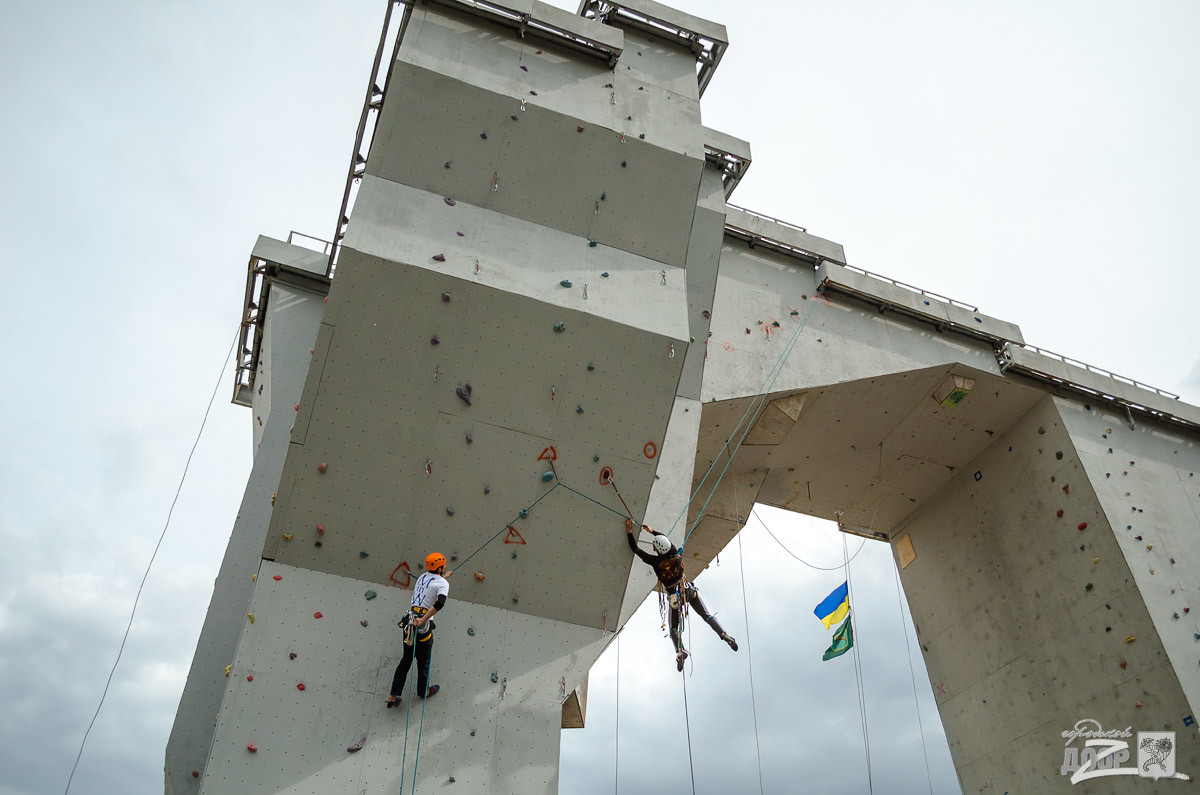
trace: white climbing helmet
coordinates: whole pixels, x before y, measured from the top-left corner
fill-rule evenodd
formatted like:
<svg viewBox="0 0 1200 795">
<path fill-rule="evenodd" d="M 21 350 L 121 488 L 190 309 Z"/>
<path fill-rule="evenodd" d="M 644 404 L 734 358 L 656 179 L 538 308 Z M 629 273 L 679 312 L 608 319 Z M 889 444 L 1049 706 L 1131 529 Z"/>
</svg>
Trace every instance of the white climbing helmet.
<svg viewBox="0 0 1200 795">
<path fill-rule="evenodd" d="M 652 542 L 655 551 L 660 554 L 665 554 L 671 549 L 671 543 L 665 535 L 654 535 Z"/>
</svg>

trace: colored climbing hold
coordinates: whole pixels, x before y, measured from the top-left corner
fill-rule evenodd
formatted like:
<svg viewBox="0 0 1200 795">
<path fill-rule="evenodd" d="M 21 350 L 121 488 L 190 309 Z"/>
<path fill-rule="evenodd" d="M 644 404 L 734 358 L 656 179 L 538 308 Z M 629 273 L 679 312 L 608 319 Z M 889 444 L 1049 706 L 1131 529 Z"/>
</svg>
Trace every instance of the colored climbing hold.
<svg viewBox="0 0 1200 795">
<path fill-rule="evenodd" d="M 1056 515 L 1059 519 L 1063 517 L 1064 513 L 1063 509 L 1059 509 L 1056 511 Z"/>
<path fill-rule="evenodd" d="M 253 613 L 247 613 L 246 616 L 250 623 L 253 624 L 255 621 L 255 617 Z"/>
<path fill-rule="evenodd" d="M 198 778 L 199 776 L 199 771 L 197 770 L 193 770 L 192 773 L 193 778 Z"/>
<path fill-rule="evenodd" d="M 358 741 L 351 745 L 346 748 L 347 752 L 353 753 L 358 751 L 362 749 L 365 744 L 366 736 L 362 736 Z"/>
<path fill-rule="evenodd" d="M 645 139 L 645 137 L 646 137 L 644 133 L 640 134 L 639 135 L 639 139 Z"/>
<path fill-rule="evenodd" d="M 1082 522 L 1077 526 L 1077 530 L 1082 531 L 1086 530 L 1087 526 L 1087 522 L 1085 521 L 1086 522 Z"/>
<path fill-rule="evenodd" d="M 581 405 L 577 405 L 576 408 L 576 414 L 580 414 L 584 413 L 584 409 Z"/>
<path fill-rule="evenodd" d="M 294 405 L 294 411 L 299 411 L 300 406 L 298 403 Z"/>
<path fill-rule="evenodd" d="M 230 676 L 232 665 L 227 665 L 225 668 L 225 676 L 228 677 Z"/>
<path fill-rule="evenodd" d="M 296 653 L 292 652 L 290 653 L 289 654 L 289 659 L 292 660 L 296 659 L 298 655 Z"/>
<path fill-rule="evenodd" d="M 511 557 L 512 559 L 516 559 L 518 555 L 517 554 L 515 551 L 511 553 Z"/>
<path fill-rule="evenodd" d="M 464 237 L 465 235 L 464 233 L 460 231 L 456 231 L 456 235 L 459 237 Z"/>
<path fill-rule="evenodd" d="M 455 206 L 456 202 L 454 198 L 450 197 L 444 197 L 444 201 L 446 205 L 451 206 Z M 450 168 L 450 160 L 445 163 L 446 168 Z"/>
<path fill-rule="evenodd" d="M 247 750 L 252 753 L 257 752 L 258 748 L 253 741 L 247 743 Z"/>
<path fill-rule="evenodd" d="M 529 513 L 528 509 L 521 509 L 519 513 L 519 518 L 524 519 L 528 517 L 528 513 Z"/>
<path fill-rule="evenodd" d="M 559 322 L 554 324 L 553 329 L 556 332 L 563 332 L 566 327 L 565 322 Z"/>
<path fill-rule="evenodd" d="M 595 370 L 595 368 L 594 364 L 589 363 L 587 366 L 587 370 L 590 372 Z"/>
<path fill-rule="evenodd" d="M 377 597 L 377 593 L 373 590 L 367 590 L 365 593 L 366 600 L 372 600 Z"/>
<path fill-rule="evenodd" d="M 1128 644 L 1133 642 L 1137 639 L 1135 635 L 1130 635 L 1125 638 L 1125 642 Z"/>
<path fill-rule="evenodd" d="M 306 690 L 306 686 L 302 683 L 298 683 L 296 687 L 300 691 L 304 691 Z"/>
<path fill-rule="evenodd" d="M 485 496 L 486 495 L 490 494 L 490 488 L 485 486 L 483 492 Z"/>
<path fill-rule="evenodd" d="M 472 626 L 467 629 L 467 633 L 469 636 L 473 636 L 477 633 L 475 633 L 475 630 Z"/>
<path fill-rule="evenodd" d="M 1093 564 L 1097 564 L 1101 561 L 1099 557 L 1094 557 L 1092 560 Z"/>
<path fill-rule="evenodd" d="M 359 621 L 362 627 L 368 627 L 368 620 L 364 619 Z"/>
<path fill-rule="evenodd" d="M 1093 590 L 1095 586 L 1091 583 L 1087 583 L 1084 590 L 1089 592 Z"/>
<path fill-rule="evenodd" d="M 437 262 L 446 262 L 445 254 L 440 253 L 439 254 L 433 255 L 432 259 Z"/>
<path fill-rule="evenodd" d="M 289 542 L 293 539 L 293 534 L 291 533 L 285 533 L 281 535 L 283 536 L 282 537 L 285 542 Z"/>
<path fill-rule="evenodd" d="M 498 683 L 499 679 L 498 674 L 494 672 L 493 671 L 490 678 L 492 683 Z"/>
<path fill-rule="evenodd" d="M 440 339 L 437 337 L 431 337 L 430 340 L 431 345 L 436 345 L 440 344 Z"/>
<path fill-rule="evenodd" d="M 468 389 L 465 389 L 461 386 L 456 388 L 456 395 L 468 406 L 472 405 L 471 402 Z"/>
<path fill-rule="evenodd" d="M 273 578 L 276 581 L 280 581 L 282 580 L 282 576 L 280 575 L 274 575 Z"/>
<path fill-rule="evenodd" d="M 485 574 L 482 572 L 475 572 L 474 576 L 476 580 L 481 582 L 485 580 Z"/>
<path fill-rule="evenodd" d="M 319 619 L 323 617 L 322 613 L 318 611 L 313 614 L 314 619 Z"/>
<path fill-rule="evenodd" d="M 447 303 L 451 301 L 451 296 L 449 292 L 442 292 L 441 295 L 441 300 Z"/>
<path fill-rule="evenodd" d="M 521 70 L 524 71 L 528 72 L 528 67 L 522 64 L 520 67 Z"/>
<path fill-rule="evenodd" d="M 529 94 L 533 96 L 537 96 L 537 92 L 535 90 L 531 90 L 530 89 Z"/>
<path fill-rule="evenodd" d="M 480 138 L 484 140 L 486 140 L 488 136 L 486 132 L 481 132 L 480 134 Z"/>
<path fill-rule="evenodd" d="M 623 168 L 627 167 L 627 162 L 623 160 L 620 165 Z"/>
<path fill-rule="evenodd" d="M 593 457 L 593 462 L 597 462 L 599 461 L 599 457 L 598 454 L 594 454 Z"/>
<path fill-rule="evenodd" d="M 455 511 L 452 508 L 448 507 L 446 509 L 446 514 L 451 517 L 455 515 Z"/>
<path fill-rule="evenodd" d="M 542 482 L 550 482 L 554 478 L 554 474 L 552 470 L 548 470 L 542 474 L 541 478 Z"/>
<path fill-rule="evenodd" d="M 596 247 L 597 245 L 597 241 L 589 238 L 588 242 L 588 246 L 591 247 Z"/>
<path fill-rule="evenodd" d="M 327 470 L 327 463 L 323 462 L 318 465 L 318 473 L 324 474 Z"/>
<path fill-rule="evenodd" d="M 325 531 L 325 527 L 324 526 L 319 524 L 316 529 L 318 533 L 323 535 Z"/>
<path fill-rule="evenodd" d="M 466 444 L 471 444 L 473 443 L 473 439 L 470 435 L 466 435 L 465 438 Z"/>
<path fill-rule="evenodd" d="M 560 286 L 565 288 L 569 288 L 573 286 L 573 284 L 569 279 L 564 279 L 560 281 Z"/>
</svg>

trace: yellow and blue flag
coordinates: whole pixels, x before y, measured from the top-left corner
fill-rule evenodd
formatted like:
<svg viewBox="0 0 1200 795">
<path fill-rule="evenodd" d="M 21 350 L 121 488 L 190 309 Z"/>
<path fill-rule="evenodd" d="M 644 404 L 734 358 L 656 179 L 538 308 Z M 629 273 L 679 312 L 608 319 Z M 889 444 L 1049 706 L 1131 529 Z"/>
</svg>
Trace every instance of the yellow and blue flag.
<svg viewBox="0 0 1200 795">
<path fill-rule="evenodd" d="M 821 620 L 826 629 L 843 620 L 849 612 L 848 582 L 844 582 L 827 596 L 814 610 L 816 617 Z"/>
</svg>

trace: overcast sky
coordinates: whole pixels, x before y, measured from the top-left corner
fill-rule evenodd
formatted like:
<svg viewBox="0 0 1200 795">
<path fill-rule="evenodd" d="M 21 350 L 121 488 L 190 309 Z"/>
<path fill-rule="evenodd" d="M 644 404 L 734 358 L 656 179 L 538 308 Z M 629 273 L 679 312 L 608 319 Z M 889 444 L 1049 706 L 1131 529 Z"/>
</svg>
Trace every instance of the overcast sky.
<svg viewBox="0 0 1200 795">
<path fill-rule="evenodd" d="M 332 231 L 384 3 L 279 2 L 9 4 L 0 33 L 0 222 L 7 287 L 0 501 L 0 795 L 61 792 L 117 650 L 134 597 L 239 318 L 248 254 L 259 232 L 283 238 L 291 228 L 327 238 Z M 751 141 L 755 162 L 733 200 L 844 244 L 851 263 L 961 299 L 1022 327 L 1027 341 L 1200 400 L 1195 222 L 1200 206 L 1199 5 L 1193 2 L 744 2 L 677 0 L 687 11 L 727 24 L 732 44 L 703 100 L 704 123 Z M 842 578 L 793 560 L 753 522 L 744 534 L 750 639 L 735 656 L 699 624 L 688 694 L 699 792 L 753 790 L 757 777 L 748 660 L 752 654 L 765 791 L 863 792 L 866 776 L 851 657 L 820 663 L 829 636 L 810 611 Z M 230 403 L 231 375 L 226 373 L 107 700 L 70 791 L 108 794 L 161 791 L 164 746 L 250 464 L 251 417 Z M 870 544 L 853 563 L 874 775 L 891 792 L 958 791 L 920 655 L 913 664 L 933 787 L 928 784 L 890 553 Z M 653 604 L 639 612 L 620 639 L 620 792 L 682 787 L 688 771 L 680 683 Z M 615 646 L 592 671 L 587 729 L 564 733 L 561 791 L 609 792 L 614 782 Z M 843 539 L 821 523 L 759 508 L 776 534 L 801 558 L 826 567 L 841 561 Z M 739 639 L 746 635 L 736 543 L 698 581 L 705 600 Z"/>
</svg>

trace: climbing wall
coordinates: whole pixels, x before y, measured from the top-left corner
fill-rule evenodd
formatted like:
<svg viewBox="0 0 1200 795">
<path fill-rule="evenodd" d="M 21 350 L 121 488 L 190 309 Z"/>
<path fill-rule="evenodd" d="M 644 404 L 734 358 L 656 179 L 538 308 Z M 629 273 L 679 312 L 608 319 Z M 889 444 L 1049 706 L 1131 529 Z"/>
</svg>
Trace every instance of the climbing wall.
<svg viewBox="0 0 1200 795">
<path fill-rule="evenodd" d="M 324 311 L 324 295 L 284 273 L 273 280 L 270 290 L 274 297 L 264 314 L 261 348 L 251 403 L 254 463 L 220 569 L 166 751 L 166 791 L 180 793 L 197 791 L 200 771 L 205 771 L 214 725 L 227 683 L 223 670 L 233 659 L 243 618 L 248 609 L 270 517 L 270 502 L 280 477 L 294 413 L 292 407 L 299 398 L 312 346 Z M 300 271 L 308 270 L 314 252 L 261 237 L 253 252 L 258 257 L 269 256 L 276 265 L 286 265 Z"/>
<path fill-rule="evenodd" d="M 897 541 L 914 554 L 901 573 L 941 716 L 964 791 L 990 787 L 1011 792 L 1072 792 L 1070 777 L 1061 775 L 1064 743 L 1060 734 L 1082 719 L 1096 719 L 1107 728 L 1177 731 L 1177 769 L 1186 773 L 1200 769 L 1200 739 L 1196 734 L 1188 692 L 1190 671 L 1172 661 L 1167 648 L 1176 641 L 1158 627 L 1164 624 L 1153 590 L 1137 581 L 1148 564 L 1131 560 L 1138 545 L 1126 527 L 1132 512 L 1113 510 L 1101 496 L 1075 444 L 1097 446 L 1067 427 L 1064 416 L 1088 410 L 1047 396 L 939 491 L 933 500 L 902 527 Z M 1102 425 L 1109 420 L 1074 418 L 1070 424 Z M 1171 566 L 1159 573 L 1166 591 Z"/>
<path fill-rule="evenodd" d="M 650 571 L 633 567 L 622 527 L 626 513 L 663 529 L 685 512 L 700 415 L 700 358 L 688 354 L 696 333 L 706 334 L 725 215 L 721 172 L 705 161 L 707 130 L 700 126 L 695 54 L 675 41 L 531 7 L 620 55 L 615 64 L 443 4 L 412 6 L 341 249 L 325 312 L 308 356 L 305 388 L 290 410 L 291 432 L 262 552 L 263 563 L 234 657 L 202 791 L 393 791 L 405 781 L 422 789 L 459 781 L 475 792 L 555 792 L 562 704 L 652 586 Z M 438 618 L 432 678 L 442 689 L 425 715 L 383 708 L 401 646 L 397 626 L 428 551 L 443 551 L 453 569 L 449 606 Z"/>
</svg>

